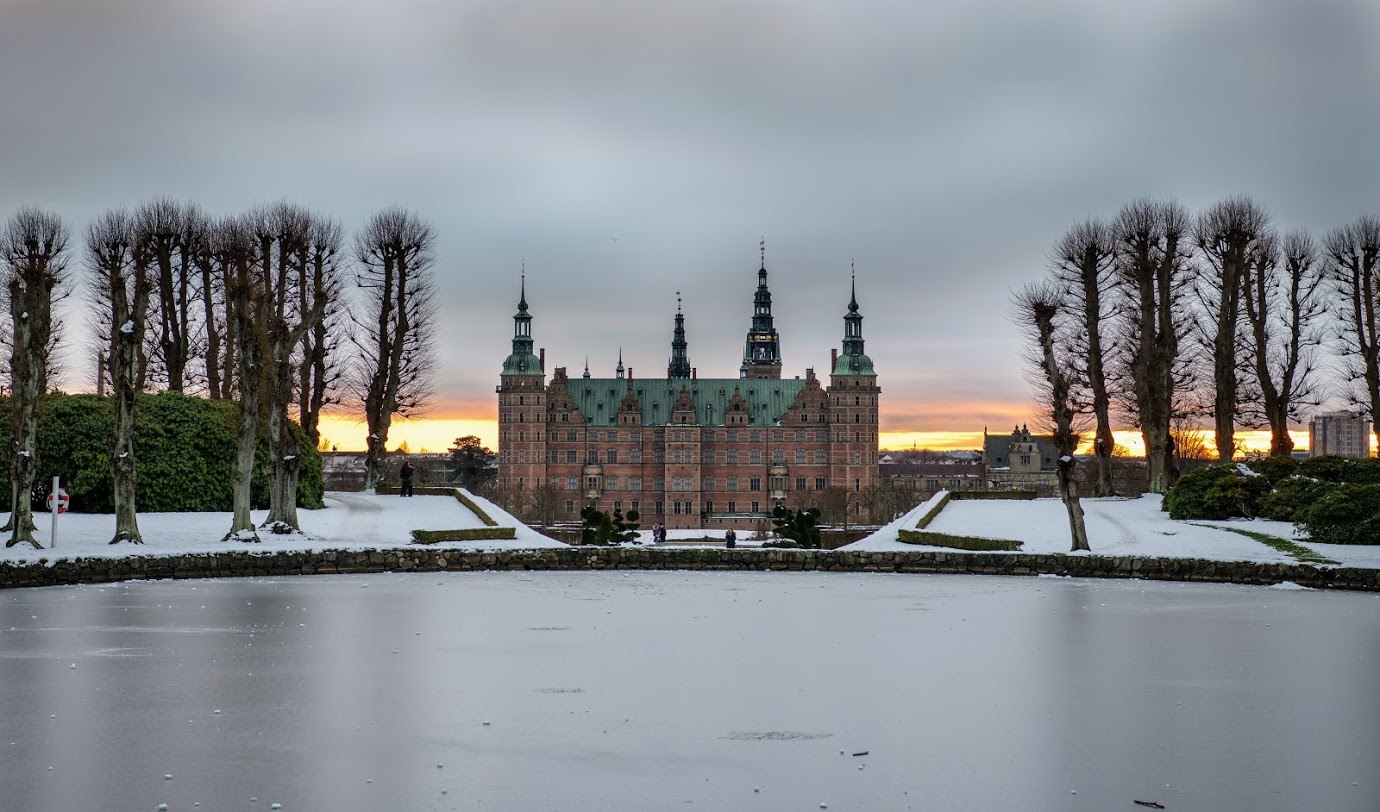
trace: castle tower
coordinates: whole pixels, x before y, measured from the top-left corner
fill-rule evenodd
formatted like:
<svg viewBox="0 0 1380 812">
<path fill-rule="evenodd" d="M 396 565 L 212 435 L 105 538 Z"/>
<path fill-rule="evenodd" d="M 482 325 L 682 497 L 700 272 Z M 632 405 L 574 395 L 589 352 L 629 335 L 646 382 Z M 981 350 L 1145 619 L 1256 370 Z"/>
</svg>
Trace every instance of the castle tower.
<svg viewBox="0 0 1380 812">
<path fill-rule="evenodd" d="M 672 345 L 672 353 L 668 366 L 668 379 L 691 379 L 691 368 L 688 358 L 688 350 L 684 326 L 684 317 L 681 311 L 680 293 L 677 291 L 677 310 Z"/>
<path fill-rule="evenodd" d="M 748 378 L 781 379 L 782 363 L 778 335 L 774 327 L 771 309 L 771 295 L 767 285 L 767 272 L 765 268 L 765 244 L 763 239 L 761 243 L 761 265 L 758 275 L 758 284 L 754 297 L 754 308 L 751 327 L 747 335 L 744 357 L 739 377 Z"/>
<path fill-rule="evenodd" d="M 865 353 L 862 332 L 862 319 L 856 297 L 854 280 L 847 313 L 844 317 L 843 353 L 835 358 L 828 391 L 831 410 L 830 478 L 832 487 L 842 488 L 857 496 L 856 506 L 850 501 L 849 513 L 862 521 L 868 518 L 861 492 L 878 486 L 880 482 L 877 454 L 878 444 L 878 404 L 880 391 L 873 363 Z"/>
<path fill-rule="evenodd" d="M 517 312 L 514 317 L 514 331 L 511 354 L 503 362 L 499 388 L 498 452 L 501 469 L 511 485 L 522 490 L 534 490 L 545 481 L 546 446 L 545 427 L 546 419 L 544 358 L 534 354 L 530 315 L 525 297 L 525 276 L 524 272 Z"/>
</svg>

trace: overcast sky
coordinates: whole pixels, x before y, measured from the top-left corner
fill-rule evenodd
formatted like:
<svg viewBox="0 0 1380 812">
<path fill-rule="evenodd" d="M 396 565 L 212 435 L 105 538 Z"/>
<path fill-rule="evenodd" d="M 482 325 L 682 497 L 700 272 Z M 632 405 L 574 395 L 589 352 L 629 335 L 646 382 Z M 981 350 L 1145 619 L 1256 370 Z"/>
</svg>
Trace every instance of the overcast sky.
<svg viewBox="0 0 1380 812">
<path fill-rule="evenodd" d="M 1176 197 L 1194 210 L 1233 193 L 1253 194 L 1273 211 L 1278 225 L 1324 231 L 1380 209 L 1380 4 L 1369 0 L 1194 2 L 779 2 L 740 0 L 200 2 L 191 0 L 0 0 L 0 216 L 28 203 L 58 211 L 79 235 L 100 211 L 166 194 L 193 200 L 219 215 L 284 198 L 336 217 L 352 230 L 383 205 L 410 206 L 437 226 L 443 322 L 438 414 L 494 415 L 498 369 L 509 348 L 520 265 L 525 259 L 534 338 L 554 365 L 610 376 L 619 350 L 638 376 L 665 376 L 677 289 L 683 293 L 691 362 L 703 377 L 737 376 L 763 236 L 787 376 L 825 370 L 842 334 L 850 262 L 855 261 L 867 349 L 880 373 L 883 430 L 971 431 L 1011 424 L 1030 404 L 1006 307 L 1012 287 L 1043 272 L 1047 248 L 1069 225 L 1143 195 Z M 67 389 L 90 388 L 85 354 L 69 362 Z M 71 341 L 86 340 L 77 319 L 69 318 Z"/>
</svg>

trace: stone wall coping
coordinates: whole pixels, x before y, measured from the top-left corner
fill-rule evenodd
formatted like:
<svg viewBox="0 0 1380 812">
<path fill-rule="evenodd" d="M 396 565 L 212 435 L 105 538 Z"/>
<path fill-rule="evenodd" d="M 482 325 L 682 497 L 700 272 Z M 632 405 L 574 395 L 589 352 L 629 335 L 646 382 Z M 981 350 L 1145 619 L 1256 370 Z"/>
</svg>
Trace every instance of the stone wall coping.
<svg viewBox="0 0 1380 812">
<path fill-rule="evenodd" d="M 926 573 L 1088 577 L 1264 585 L 1292 582 L 1310 588 L 1380 591 L 1380 569 L 1288 563 L 1238 562 L 1182 558 L 915 550 L 879 551 L 723 548 L 576 547 L 541 549 L 474 550 L 417 546 L 373 549 L 327 549 L 286 551 L 231 549 L 223 552 L 78 558 L 0 563 L 0 589 L 137 580 L 392 572 L 431 572 L 497 570 L 707 570 Z"/>
</svg>

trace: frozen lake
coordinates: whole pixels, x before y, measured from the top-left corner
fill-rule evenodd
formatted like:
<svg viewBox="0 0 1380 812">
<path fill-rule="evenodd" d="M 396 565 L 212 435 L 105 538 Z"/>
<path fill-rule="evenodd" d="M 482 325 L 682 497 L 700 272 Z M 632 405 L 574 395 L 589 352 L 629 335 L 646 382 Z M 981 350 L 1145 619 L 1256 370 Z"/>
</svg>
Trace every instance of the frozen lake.
<svg viewBox="0 0 1380 812">
<path fill-rule="evenodd" d="M 638 572 L 634 573 L 468 573 L 133 583 L 0 592 L 0 784 L 5 810 L 156 809 L 327 810 L 749 809 L 1138 809 L 1133 800 L 1157 801 L 1169 809 L 1376 809 L 1380 802 L 1380 595 L 1206 585 L 1060 579 L 901 575 Z"/>
</svg>

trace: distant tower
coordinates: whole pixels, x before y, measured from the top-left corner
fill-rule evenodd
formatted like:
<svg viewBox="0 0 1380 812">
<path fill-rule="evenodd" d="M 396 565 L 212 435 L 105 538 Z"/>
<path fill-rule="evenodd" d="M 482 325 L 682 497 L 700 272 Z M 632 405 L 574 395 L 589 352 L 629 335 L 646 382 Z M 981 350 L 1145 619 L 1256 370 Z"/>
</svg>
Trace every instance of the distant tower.
<svg viewBox="0 0 1380 812">
<path fill-rule="evenodd" d="M 833 420 L 830 455 L 831 484 L 858 495 L 856 502 L 850 502 L 850 511 L 857 517 L 867 517 L 867 507 L 861 493 L 879 485 L 878 442 L 879 389 L 873 362 L 865 353 L 862 332 L 862 318 L 856 298 L 855 279 L 851 285 L 850 300 L 844 320 L 843 352 L 835 360 L 828 389 Z"/>
<path fill-rule="evenodd" d="M 774 328 L 771 310 L 771 295 L 767 285 L 767 271 L 765 267 L 765 246 L 764 238 L 760 244 L 761 254 L 761 266 L 758 272 L 758 284 L 754 298 L 754 308 L 751 328 L 747 335 L 745 351 L 739 377 L 750 378 L 781 379 L 782 363 L 779 344 L 779 336 Z"/>
<path fill-rule="evenodd" d="M 691 368 L 688 358 L 687 344 L 684 326 L 684 318 L 681 308 L 681 300 L 679 290 L 677 296 L 677 310 L 672 345 L 672 354 L 668 366 L 668 379 L 689 379 L 691 375 Z"/>
<path fill-rule="evenodd" d="M 500 468 L 508 484 L 519 490 L 532 490 L 544 483 L 546 458 L 544 429 L 546 420 L 544 359 L 534 354 L 530 315 L 525 297 L 525 276 L 524 272 L 517 312 L 514 317 L 514 331 L 511 354 L 504 361 L 500 377 L 498 423 Z"/>
</svg>

